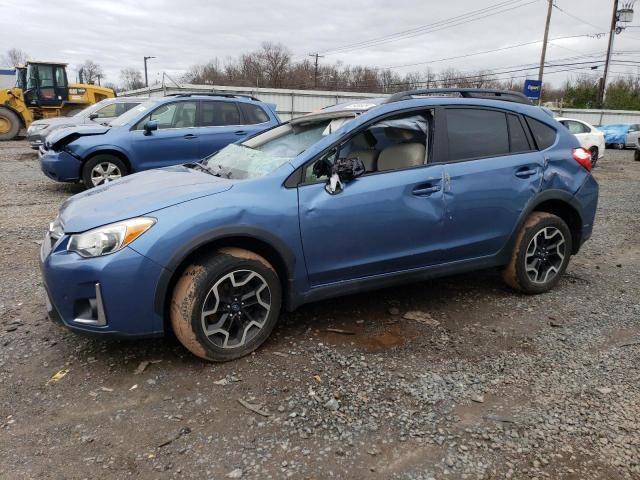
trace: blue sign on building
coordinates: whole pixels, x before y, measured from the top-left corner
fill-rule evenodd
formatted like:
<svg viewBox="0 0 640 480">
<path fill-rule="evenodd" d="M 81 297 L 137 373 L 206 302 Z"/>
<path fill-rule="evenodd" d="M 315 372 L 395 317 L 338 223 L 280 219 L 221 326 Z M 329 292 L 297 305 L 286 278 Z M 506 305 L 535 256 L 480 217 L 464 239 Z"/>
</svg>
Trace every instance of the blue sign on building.
<svg viewBox="0 0 640 480">
<path fill-rule="evenodd" d="M 524 95 L 528 97 L 531 100 L 539 100 L 541 93 L 541 81 L 537 80 L 525 80 L 524 85 L 523 91 Z"/>
</svg>

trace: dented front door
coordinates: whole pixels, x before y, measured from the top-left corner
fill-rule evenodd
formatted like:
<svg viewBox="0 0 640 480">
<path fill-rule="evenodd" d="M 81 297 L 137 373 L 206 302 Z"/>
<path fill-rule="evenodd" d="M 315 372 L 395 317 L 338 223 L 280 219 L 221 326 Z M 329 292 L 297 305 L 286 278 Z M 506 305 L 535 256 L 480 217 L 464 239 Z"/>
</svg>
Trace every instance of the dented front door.
<svg viewBox="0 0 640 480">
<path fill-rule="evenodd" d="M 442 165 L 428 165 L 421 167 L 366 175 L 349 182 L 341 193 L 330 195 L 324 189 L 324 182 L 299 186 L 299 209 L 301 234 L 310 284 L 314 286 L 428 266 L 439 262 L 444 209 L 442 190 L 443 169 Z"/>
</svg>

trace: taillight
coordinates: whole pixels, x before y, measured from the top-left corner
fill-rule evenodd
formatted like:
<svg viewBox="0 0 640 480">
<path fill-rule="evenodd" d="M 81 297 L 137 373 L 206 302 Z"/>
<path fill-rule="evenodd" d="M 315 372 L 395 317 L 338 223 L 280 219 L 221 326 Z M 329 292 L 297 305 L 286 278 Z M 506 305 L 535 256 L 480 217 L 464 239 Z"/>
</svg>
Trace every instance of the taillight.
<svg viewBox="0 0 640 480">
<path fill-rule="evenodd" d="M 592 168 L 591 153 L 584 148 L 577 148 L 572 150 L 572 155 L 573 159 L 589 172 Z"/>
</svg>

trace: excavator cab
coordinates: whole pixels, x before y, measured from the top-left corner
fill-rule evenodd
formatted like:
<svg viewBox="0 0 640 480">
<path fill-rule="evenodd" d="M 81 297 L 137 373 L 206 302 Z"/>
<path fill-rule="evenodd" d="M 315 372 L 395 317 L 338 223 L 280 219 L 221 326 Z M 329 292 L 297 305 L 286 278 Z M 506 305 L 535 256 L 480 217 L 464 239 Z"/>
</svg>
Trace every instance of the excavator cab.
<svg viewBox="0 0 640 480">
<path fill-rule="evenodd" d="M 66 72 L 66 64 L 60 64 L 29 62 L 26 71 L 26 87 L 23 91 L 26 105 L 32 107 L 60 107 L 68 100 L 69 94 L 69 90 Z"/>
</svg>

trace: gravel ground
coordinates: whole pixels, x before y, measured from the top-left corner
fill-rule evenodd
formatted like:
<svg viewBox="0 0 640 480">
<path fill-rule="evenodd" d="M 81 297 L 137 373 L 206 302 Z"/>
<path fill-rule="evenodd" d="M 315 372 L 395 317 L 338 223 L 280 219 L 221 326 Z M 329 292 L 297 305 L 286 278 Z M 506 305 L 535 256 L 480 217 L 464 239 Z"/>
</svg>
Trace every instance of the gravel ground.
<svg viewBox="0 0 640 480">
<path fill-rule="evenodd" d="M 632 161 L 632 151 L 608 151 L 595 174 L 602 188 L 594 236 L 574 259 L 556 291 L 538 296 L 519 296 L 503 286 L 498 272 L 490 271 L 431 281 L 308 305 L 283 317 L 272 338 L 253 356 L 217 366 L 199 361 L 171 339 L 109 343 L 76 336 L 47 320 L 38 266 L 38 243 L 61 202 L 81 188 L 51 182 L 40 173 L 36 157 L 23 141 L 0 143 L 0 279 L 0 478 L 66 479 L 100 478 L 411 479 L 619 479 L 640 479 L 640 285 L 636 277 L 640 263 L 640 163 Z M 50 380 L 56 372 L 67 372 L 59 381 Z M 350 335 L 326 330 L 345 329 Z"/>
</svg>

